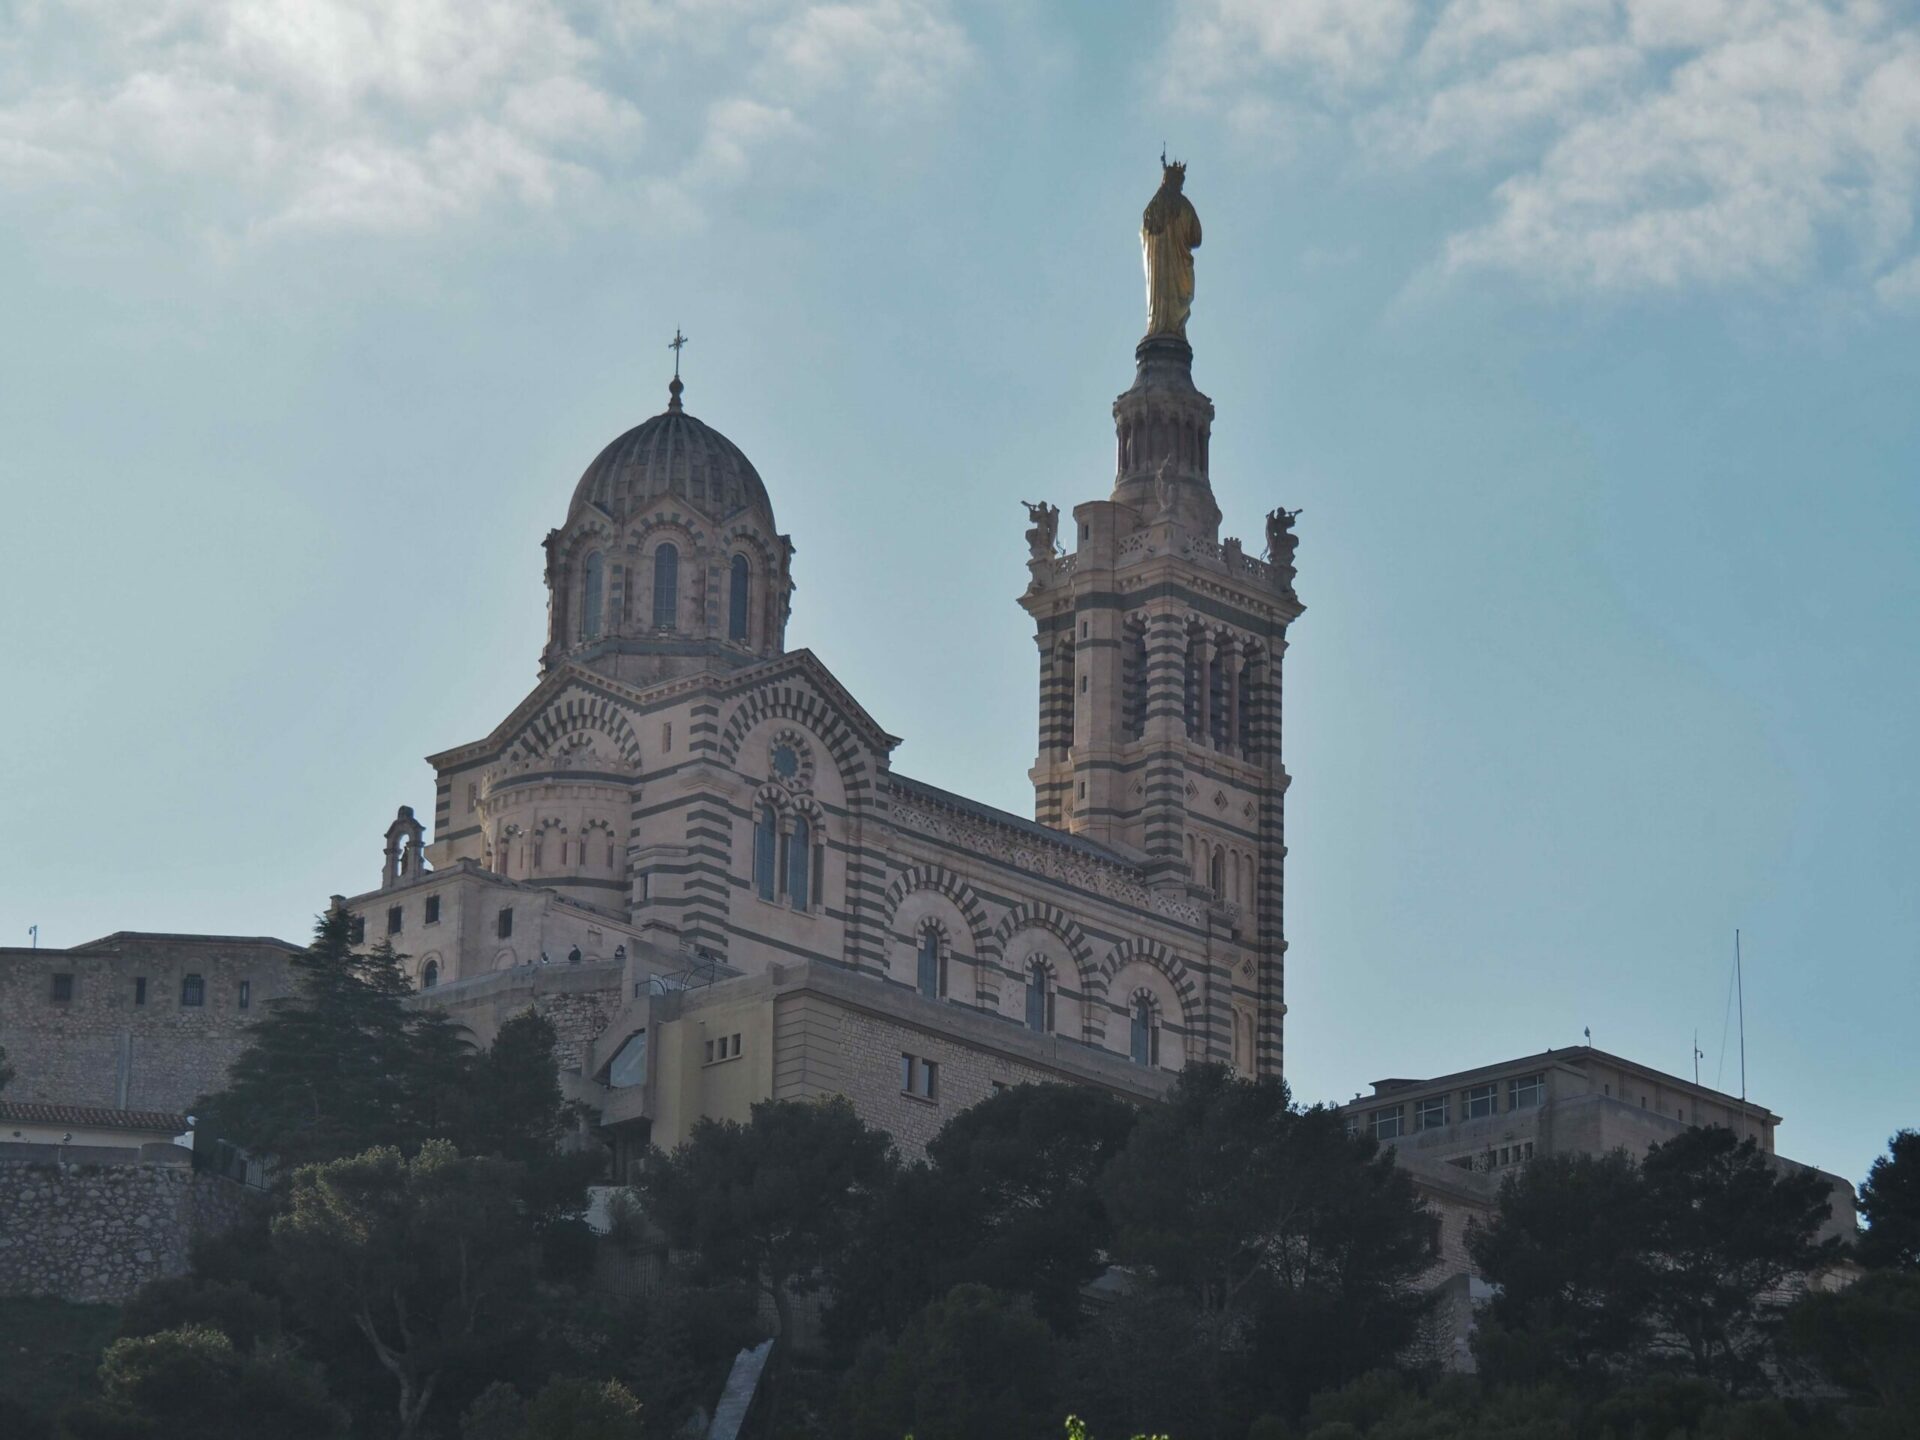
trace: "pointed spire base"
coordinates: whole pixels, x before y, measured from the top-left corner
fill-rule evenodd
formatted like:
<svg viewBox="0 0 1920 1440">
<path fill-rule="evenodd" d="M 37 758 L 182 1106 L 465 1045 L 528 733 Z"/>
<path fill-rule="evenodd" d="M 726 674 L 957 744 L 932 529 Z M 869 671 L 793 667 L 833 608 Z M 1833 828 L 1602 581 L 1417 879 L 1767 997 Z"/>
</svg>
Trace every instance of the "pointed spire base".
<svg viewBox="0 0 1920 1440">
<path fill-rule="evenodd" d="M 1213 404 L 1192 382 L 1193 349 L 1183 337 L 1172 333 L 1145 336 L 1136 347 L 1136 377 L 1133 385 L 1116 399 L 1113 408 L 1117 442 L 1117 475 L 1112 500 L 1131 507 L 1147 521 L 1178 518 L 1191 528 L 1210 535 L 1218 530 L 1219 512 L 1210 488 L 1208 463 Z"/>
</svg>

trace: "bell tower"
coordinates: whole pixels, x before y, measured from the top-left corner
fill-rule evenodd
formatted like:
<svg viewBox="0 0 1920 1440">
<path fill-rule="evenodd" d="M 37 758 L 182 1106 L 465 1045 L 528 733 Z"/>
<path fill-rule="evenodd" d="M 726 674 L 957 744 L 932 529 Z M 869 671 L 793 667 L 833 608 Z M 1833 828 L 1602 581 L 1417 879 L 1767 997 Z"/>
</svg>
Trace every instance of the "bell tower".
<svg viewBox="0 0 1920 1440">
<path fill-rule="evenodd" d="M 1032 770 L 1036 820 L 1138 856 L 1151 887 L 1203 902 L 1208 919 L 1203 945 L 1209 969 L 1232 990 L 1231 1060 L 1245 1074 L 1279 1074 L 1283 1057 L 1285 792 L 1289 781 L 1282 759 L 1282 665 L 1288 627 L 1304 610 L 1295 591 L 1293 513 L 1278 508 L 1265 517 L 1264 560 L 1220 532 L 1221 515 L 1210 485 L 1209 448 L 1214 406 L 1192 380 L 1193 351 L 1184 335 L 1200 224 L 1182 190 L 1184 167 L 1169 166 L 1141 226 L 1149 303 L 1149 333 L 1137 345 L 1135 382 L 1115 400 L 1116 478 L 1110 497 L 1074 506 L 1071 533 L 1060 537 L 1057 510 L 1030 505 L 1030 584 L 1020 603 L 1033 618 L 1040 660 L 1038 757 Z"/>
</svg>

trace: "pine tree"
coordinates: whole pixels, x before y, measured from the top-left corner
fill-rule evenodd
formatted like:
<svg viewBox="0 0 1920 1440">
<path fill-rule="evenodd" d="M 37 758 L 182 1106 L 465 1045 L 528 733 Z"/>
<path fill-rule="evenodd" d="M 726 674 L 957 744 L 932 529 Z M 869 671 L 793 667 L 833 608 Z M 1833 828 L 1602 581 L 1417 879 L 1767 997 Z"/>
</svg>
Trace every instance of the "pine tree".
<svg viewBox="0 0 1920 1440">
<path fill-rule="evenodd" d="M 434 1012 L 410 1013 L 402 1003 L 412 989 L 392 952 L 384 945 L 369 953 L 354 953 L 349 941 L 348 916 L 338 910 L 319 917 L 311 947 L 293 959 L 296 993 L 273 1003 L 252 1029 L 252 1043 L 231 1066 L 226 1089 L 199 1102 L 203 1131 L 260 1155 L 272 1155 L 284 1171 L 384 1144 L 413 1149 L 442 1123 L 453 1124 L 453 1099 L 463 1093 L 470 1056 L 454 1025 Z"/>
</svg>

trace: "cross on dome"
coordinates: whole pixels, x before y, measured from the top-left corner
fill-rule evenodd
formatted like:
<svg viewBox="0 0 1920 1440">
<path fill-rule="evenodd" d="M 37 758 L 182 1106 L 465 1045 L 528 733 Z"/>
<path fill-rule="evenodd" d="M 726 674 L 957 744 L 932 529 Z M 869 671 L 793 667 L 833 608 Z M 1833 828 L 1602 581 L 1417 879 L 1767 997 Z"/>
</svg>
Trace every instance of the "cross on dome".
<svg viewBox="0 0 1920 1440">
<path fill-rule="evenodd" d="M 680 353 L 689 340 L 676 325 L 676 333 L 667 346 L 674 352 L 674 375 L 669 387 L 670 396 L 669 409 L 674 412 L 682 409 L 680 397 L 684 388 L 680 375 Z"/>
</svg>

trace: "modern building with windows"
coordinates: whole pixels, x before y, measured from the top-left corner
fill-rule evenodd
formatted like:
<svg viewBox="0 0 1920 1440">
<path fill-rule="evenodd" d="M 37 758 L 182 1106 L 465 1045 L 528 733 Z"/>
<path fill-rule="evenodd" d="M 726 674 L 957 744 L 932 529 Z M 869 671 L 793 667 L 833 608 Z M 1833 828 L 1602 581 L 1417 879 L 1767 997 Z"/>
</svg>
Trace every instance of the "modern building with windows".
<svg viewBox="0 0 1920 1440">
<path fill-rule="evenodd" d="M 1284 1055 L 1282 656 L 1295 617 L 1292 515 L 1261 516 L 1269 559 L 1222 535 L 1207 453 L 1214 406 L 1194 385 L 1185 336 L 1157 333 L 1136 347 L 1134 383 L 1114 402 L 1116 473 L 1111 492 L 1072 508 L 1030 505 L 1024 595 L 1037 653 L 1033 818 L 997 810 L 894 770 L 896 741 L 813 652 L 786 648 L 795 553 L 757 468 L 725 435 L 687 411 L 677 375 L 664 410 L 613 440 L 587 465 L 543 547 L 549 618 L 537 685 L 511 713 L 478 738 L 431 755 L 437 786 L 432 833 L 405 808 L 389 828 L 380 888 L 345 900 L 357 937 L 401 950 L 424 997 L 486 1031 L 515 1006 L 568 997 L 573 1088 L 616 1140 L 679 1135 L 697 1114 L 742 1114 L 752 1099 L 843 1090 L 913 1147 L 952 1114 L 1014 1077 L 1081 1079 L 1151 1095 L 1187 1062 L 1217 1060 L 1247 1075 L 1279 1075 Z"/>
<path fill-rule="evenodd" d="M 1468 1223 L 1491 1218 L 1503 1180 L 1540 1156 L 1571 1153 L 1597 1155 L 1623 1149 L 1636 1156 L 1694 1126 L 1724 1126 L 1778 1160 L 1774 1132 L 1782 1119 L 1765 1107 L 1588 1046 L 1546 1052 L 1424 1080 L 1397 1078 L 1374 1081 L 1371 1092 L 1339 1107 L 1351 1131 L 1371 1134 L 1394 1153 L 1440 1221 L 1441 1256 L 1431 1279 L 1448 1297 L 1439 1318 L 1445 1360 L 1457 1368 L 1470 1368 L 1471 1304 L 1485 1292 L 1465 1247 Z M 1827 1234 L 1851 1238 L 1856 1225 L 1854 1188 L 1842 1177 L 1827 1175 L 1833 1198 Z"/>
</svg>

